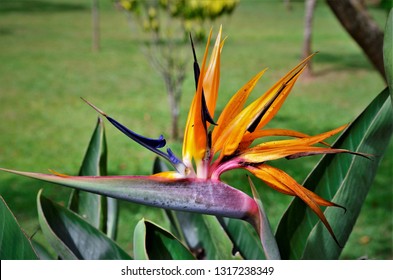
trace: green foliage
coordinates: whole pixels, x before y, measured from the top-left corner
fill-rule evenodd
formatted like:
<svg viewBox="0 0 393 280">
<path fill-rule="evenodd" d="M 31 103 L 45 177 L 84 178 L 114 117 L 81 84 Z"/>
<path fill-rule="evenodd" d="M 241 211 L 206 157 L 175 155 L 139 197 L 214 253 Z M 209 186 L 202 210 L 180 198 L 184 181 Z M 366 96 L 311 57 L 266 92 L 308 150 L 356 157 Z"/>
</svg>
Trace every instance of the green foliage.
<svg viewBox="0 0 393 280">
<path fill-rule="evenodd" d="M 338 258 L 352 230 L 380 163 L 393 133 L 392 108 L 389 92 L 386 88 L 350 126 L 340 137 L 332 147 L 343 148 L 370 154 L 372 158 L 368 159 L 359 156 L 341 155 L 328 155 L 324 157 L 310 174 L 304 183 L 307 188 L 326 198 L 346 207 L 346 211 L 339 209 L 329 208 L 325 210 L 325 214 L 338 238 L 339 244 L 335 243 L 313 213 L 298 199 L 294 200 L 284 215 L 279 225 L 276 236 L 283 258 L 296 259 L 304 258 L 309 259 L 321 258 L 332 259 Z"/>
</svg>

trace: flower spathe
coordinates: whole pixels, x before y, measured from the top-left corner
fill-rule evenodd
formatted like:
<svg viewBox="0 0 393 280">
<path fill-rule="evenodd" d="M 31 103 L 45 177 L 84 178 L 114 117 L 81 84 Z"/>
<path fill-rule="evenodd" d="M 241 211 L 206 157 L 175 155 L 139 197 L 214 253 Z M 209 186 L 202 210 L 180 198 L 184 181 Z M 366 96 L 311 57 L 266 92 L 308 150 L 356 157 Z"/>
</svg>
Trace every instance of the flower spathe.
<svg viewBox="0 0 393 280">
<path fill-rule="evenodd" d="M 151 200 L 147 204 L 170 209 L 184 210 L 247 219 L 256 215 L 255 201 L 243 193 L 221 182 L 219 175 L 233 169 L 245 169 L 274 189 L 284 194 L 299 197 L 317 214 L 337 243 L 338 242 L 320 206 L 339 206 L 334 203 L 324 199 L 296 182 L 293 178 L 283 171 L 266 164 L 270 161 L 282 158 L 292 159 L 312 155 L 334 153 L 353 153 L 347 150 L 331 148 L 324 140 L 342 131 L 345 125 L 327 132 L 312 136 L 289 129 L 265 129 L 266 124 L 275 116 L 286 99 L 297 80 L 313 55 L 303 60 L 262 95 L 247 106 L 245 104 L 250 94 L 266 70 L 259 72 L 233 95 L 215 122 L 215 111 L 220 81 L 220 61 L 224 43 L 220 27 L 209 61 L 208 57 L 211 34 L 209 35 L 201 64 L 197 62 L 194 46 L 194 70 L 196 89 L 190 108 L 185 128 L 182 155 L 181 160 L 168 148 L 165 152 L 160 149 L 167 145 L 163 135 L 156 139 L 143 137 L 124 126 L 90 103 L 84 100 L 122 132 L 135 141 L 168 161 L 176 170 L 159 173 L 151 176 L 126 176 L 92 177 L 68 176 L 59 174 L 49 175 L 15 171 L 11 172 L 72 187 L 142 203 L 150 196 Z M 268 136 L 286 137 L 282 140 L 266 141 L 252 146 L 255 139 L 263 139 Z M 136 186 L 134 193 L 127 196 L 121 194 Z M 105 189 L 101 193 L 95 187 Z M 166 191 L 168 196 L 159 196 Z M 132 195 L 139 196 L 136 200 Z M 177 198 L 176 193 L 182 194 Z"/>
</svg>

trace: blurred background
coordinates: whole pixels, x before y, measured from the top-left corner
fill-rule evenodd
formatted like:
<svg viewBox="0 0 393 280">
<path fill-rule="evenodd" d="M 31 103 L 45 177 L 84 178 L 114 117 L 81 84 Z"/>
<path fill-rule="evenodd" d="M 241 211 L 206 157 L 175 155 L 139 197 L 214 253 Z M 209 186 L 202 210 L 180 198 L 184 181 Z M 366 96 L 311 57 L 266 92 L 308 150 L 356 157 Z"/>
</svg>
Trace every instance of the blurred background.
<svg viewBox="0 0 393 280">
<path fill-rule="evenodd" d="M 282 109 L 268 126 L 291 129 L 311 134 L 317 134 L 353 121 L 386 85 L 380 65 L 380 42 L 391 1 L 366 0 L 352 1 L 358 6 L 352 10 L 347 4 L 351 1 L 252 0 L 228 1 L 189 1 L 191 6 L 171 5 L 170 1 L 146 1 L 152 6 L 137 6 L 140 1 L 82 0 L 0 0 L 0 167 L 46 173 L 49 168 L 67 174 L 77 174 L 98 115 L 79 98 L 84 97 L 136 132 L 149 137 L 165 135 L 171 148 L 180 156 L 181 152 L 183 129 L 195 87 L 192 66 L 192 54 L 187 37 L 188 32 L 192 32 L 196 45 L 196 52 L 201 62 L 206 36 L 212 26 L 214 35 L 223 24 L 223 36 L 227 37 L 222 53 L 220 89 L 217 110 L 221 110 L 232 95 L 255 74 L 265 68 L 269 68 L 251 95 L 252 100 L 259 96 L 299 62 L 308 53 L 318 51 L 308 72 L 300 78 Z M 393 259 L 393 147 L 391 143 L 354 229 L 342 255 L 342 259 Z M 43 187 L 45 196 L 66 205 L 70 191 L 56 186 L 0 172 L 0 192 L 28 235 L 34 235 L 39 227 L 36 210 L 36 194 Z M 151 174 L 154 155 L 143 149 L 106 123 L 110 174 Z M 131 251 L 133 229 L 137 221 L 143 217 L 153 220 L 160 220 L 161 210 L 122 202 L 118 242 Z M 275 227 L 291 199 L 254 180 L 267 209 L 270 220 Z M 302 182 L 320 157 L 309 157 L 292 161 L 283 160 L 272 163 Z M 235 187 L 247 189 L 244 171 L 226 173 L 224 179 Z M 171 98 L 176 101 L 176 107 L 170 103 Z"/>
</svg>

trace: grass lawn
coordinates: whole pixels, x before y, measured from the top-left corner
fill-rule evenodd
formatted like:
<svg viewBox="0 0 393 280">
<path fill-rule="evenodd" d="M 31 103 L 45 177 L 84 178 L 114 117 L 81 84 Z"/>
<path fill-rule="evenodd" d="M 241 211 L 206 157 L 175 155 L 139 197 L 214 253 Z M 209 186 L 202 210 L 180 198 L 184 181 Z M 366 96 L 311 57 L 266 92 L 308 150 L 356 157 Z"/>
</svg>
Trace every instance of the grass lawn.
<svg viewBox="0 0 393 280">
<path fill-rule="evenodd" d="M 101 52 L 91 52 L 91 22 L 89 2 L 73 0 L 52 1 L 20 0 L 18 1 L 0 1 L 0 167 L 29 171 L 44 172 L 49 168 L 68 174 L 77 173 L 97 117 L 96 113 L 79 98 L 83 96 L 138 133 L 154 137 L 160 134 L 169 135 L 170 129 L 169 113 L 163 81 L 141 52 L 141 39 L 130 27 L 124 14 L 113 8 L 110 1 L 101 1 Z M 313 60 L 314 79 L 300 79 L 281 111 L 269 126 L 293 129 L 312 134 L 323 132 L 352 121 L 386 85 L 367 60 L 360 49 L 345 32 L 328 8 L 320 0 L 315 13 L 313 47 L 319 53 Z M 233 94 L 254 75 L 266 67 L 270 68 L 252 94 L 255 99 L 299 61 L 302 46 L 304 6 L 301 2 L 293 1 L 293 11 L 287 11 L 280 1 L 242 0 L 232 17 L 223 19 L 224 36 L 228 35 L 222 55 L 220 94 L 218 104 L 219 111 Z M 353 232 L 342 254 L 343 259 L 354 259 L 365 256 L 372 259 L 393 259 L 393 176 L 393 145 L 391 144 L 381 166 Z M 65 204 L 69 191 L 59 187 L 0 172 L 0 194 L 4 197 L 28 235 L 34 234 L 38 226 L 35 201 L 38 190 L 44 188 L 44 195 Z M 107 136 L 109 147 L 109 170 L 111 174 L 150 174 L 154 156 L 126 138 L 107 123 Z M 141 217 L 160 220 L 162 211 L 128 203 L 121 203 L 121 213 L 119 243 L 130 251 L 134 225 Z M 269 216 L 274 227 L 292 198 L 275 192 L 254 180 L 266 205 Z M 301 183 L 319 158 L 315 157 L 289 161 L 279 161 L 273 164 L 282 168 Z M 180 123 L 184 125 L 194 88 L 191 62 L 188 76 L 185 82 Z M 243 171 L 224 176 L 235 187 L 247 186 Z M 373 9 L 372 14 L 382 26 L 386 17 L 385 11 Z M 181 142 L 168 144 L 180 155 Z M 197 47 L 198 56 L 202 56 L 203 46 Z"/>
</svg>

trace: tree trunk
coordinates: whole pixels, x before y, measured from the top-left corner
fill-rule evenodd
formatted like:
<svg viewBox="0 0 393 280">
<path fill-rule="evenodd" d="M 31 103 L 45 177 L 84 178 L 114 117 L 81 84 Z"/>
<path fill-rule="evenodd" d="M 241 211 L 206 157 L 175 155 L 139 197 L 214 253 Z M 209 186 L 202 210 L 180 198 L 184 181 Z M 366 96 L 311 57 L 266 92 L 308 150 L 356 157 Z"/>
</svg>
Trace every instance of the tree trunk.
<svg viewBox="0 0 393 280">
<path fill-rule="evenodd" d="M 383 32 L 371 17 L 361 1 L 357 0 L 326 0 L 331 9 L 346 30 L 359 45 L 377 70 L 386 81 L 386 79 L 383 61 Z"/>
<path fill-rule="evenodd" d="M 305 16 L 304 37 L 302 55 L 303 60 L 304 59 L 310 55 L 311 55 L 312 51 L 312 26 L 313 18 L 316 2 L 316 0 L 306 0 L 305 7 Z M 304 75 L 308 77 L 312 76 L 311 66 L 311 62 L 310 62 L 305 70 Z"/>
<path fill-rule="evenodd" d="M 290 1 L 291 0 L 284 0 L 284 5 L 287 10 L 290 11 L 292 10 L 292 5 Z"/>
<path fill-rule="evenodd" d="M 180 109 L 179 108 L 179 104 L 176 100 L 175 95 L 175 89 L 167 84 L 167 88 L 168 98 L 170 106 L 171 120 L 171 135 L 172 139 L 177 140 L 178 140 L 179 136 L 179 130 L 178 126 L 179 113 Z"/>
<path fill-rule="evenodd" d="M 166 71 L 163 75 L 167 91 L 170 108 L 171 118 L 171 135 L 172 139 L 177 140 L 179 139 L 179 122 L 180 108 L 181 90 L 184 79 L 184 75 L 181 73 L 177 76 L 171 76 Z"/>
<path fill-rule="evenodd" d="M 99 17 L 99 0 L 92 0 L 92 50 L 95 51 L 99 51 L 100 47 L 100 36 Z"/>
</svg>

